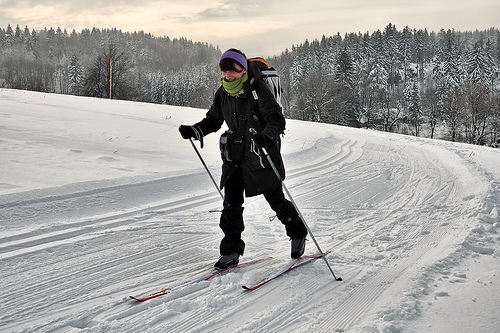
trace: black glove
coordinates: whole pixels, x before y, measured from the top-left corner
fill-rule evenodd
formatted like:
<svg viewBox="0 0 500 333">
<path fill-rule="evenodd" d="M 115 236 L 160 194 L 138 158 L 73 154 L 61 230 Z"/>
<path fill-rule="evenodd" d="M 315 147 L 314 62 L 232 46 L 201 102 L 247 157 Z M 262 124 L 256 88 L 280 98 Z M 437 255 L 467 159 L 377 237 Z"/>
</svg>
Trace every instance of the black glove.
<svg viewBox="0 0 500 333">
<path fill-rule="evenodd" d="M 185 125 L 180 125 L 179 130 L 179 131 L 181 135 L 184 139 L 191 139 L 189 138 L 199 139 L 200 136 L 201 138 L 201 131 L 197 128 L 193 126 Z"/>
<path fill-rule="evenodd" d="M 261 133 L 255 133 L 252 137 L 253 140 L 255 144 L 258 148 L 263 148 L 267 147 L 268 144 L 266 136 Z"/>
<path fill-rule="evenodd" d="M 198 126 L 180 125 L 179 129 L 180 135 L 181 133 L 182 138 L 187 139 L 193 138 L 200 141 L 201 147 L 202 149 L 203 147 L 203 135 L 201 130 Z"/>
</svg>

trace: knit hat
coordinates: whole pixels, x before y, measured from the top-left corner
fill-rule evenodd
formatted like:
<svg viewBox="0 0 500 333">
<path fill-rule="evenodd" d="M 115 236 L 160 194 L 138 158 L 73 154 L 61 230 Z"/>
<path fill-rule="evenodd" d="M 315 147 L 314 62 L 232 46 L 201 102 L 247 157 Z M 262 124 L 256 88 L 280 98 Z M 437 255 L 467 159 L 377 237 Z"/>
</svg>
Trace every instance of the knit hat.
<svg viewBox="0 0 500 333">
<path fill-rule="evenodd" d="M 222 60 L 227 58 L 235 61 L 242 67 L 246 70 L 248 70 L 247 59 L 241 54 L 235 51 L 229 50 L 225 52 L 224 52 L 220 58 L 219 62 Z"/>
</svg>

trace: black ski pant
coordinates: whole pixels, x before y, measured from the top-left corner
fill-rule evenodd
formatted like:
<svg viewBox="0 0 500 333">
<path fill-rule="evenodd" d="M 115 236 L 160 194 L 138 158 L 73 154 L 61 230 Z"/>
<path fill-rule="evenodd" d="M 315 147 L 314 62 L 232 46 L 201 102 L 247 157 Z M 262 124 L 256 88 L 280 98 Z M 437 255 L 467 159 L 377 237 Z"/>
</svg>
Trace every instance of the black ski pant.
<svg viewBox="0 0 500 333">
<path fill-rule="evenodd" d="M 226 182 L 225 187 L 224 203 L 219 225 L 223 232 L 224 236 L 220 244 L 220 251 L 221 255 L 236 253 L 243 255 L 245 247 L 245 244 L 241 238 L 241 235 L 244 230 L 243 212 L 244 194 L 244 185 L 242 169 L 239 167 Z M 287 236 L 293 239 L 301 238 L 307 236 L 307 229 L 298 214 L 292 203 L 285 198 L 282 187 L 279 186 L 263 194 L 271 209 L 275 211 L 278 218 L 285 227 Z"/>
</svg>

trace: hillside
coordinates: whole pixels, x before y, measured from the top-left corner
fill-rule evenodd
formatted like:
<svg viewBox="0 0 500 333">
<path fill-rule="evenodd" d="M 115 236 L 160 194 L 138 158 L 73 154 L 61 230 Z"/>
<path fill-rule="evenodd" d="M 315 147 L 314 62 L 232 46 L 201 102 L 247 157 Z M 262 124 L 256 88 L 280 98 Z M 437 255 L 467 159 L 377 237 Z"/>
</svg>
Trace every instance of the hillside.
<svg viewBox="0 0 500 333">
<path fill-rule="evenodd" d="M 490 148 L 289 119 L 283 146 L 287 185 L 322 248 L 333 252 L 326 258 L 342 282 L 334 281 L 324 262 L 318 261 L 296 270 L 253 292 L 244 292 L 240 285 L 254 282 L 289 261 L 289 240 L 262 196 L 246 200 L 244 241 L 248 244 L 243 260 L 273 256 L 265 265 L 259 265 L 181 289 L 164 297 L 138 304 L 127 297 L 172 286 L 209 271 L 218 256 L 218 245 L 221 235 L 218 226 L 220 198 L 188 141 L 181 140 L 176 127 L 201 119 L 206 110 L 0 89 L 0 282 L 3 290 L 0 300 L 0 327 L 2 332 L 495 332 L 500 328 L 497 306 L 500 301 L 499 253 L 500 211 L 500 150 Z M 218 134 L 211 134 L 200 152 L 216 179 L 219 175 Z M 308 241 L 306 253 L 317 252 L 312 241 Z"/>
</svg>

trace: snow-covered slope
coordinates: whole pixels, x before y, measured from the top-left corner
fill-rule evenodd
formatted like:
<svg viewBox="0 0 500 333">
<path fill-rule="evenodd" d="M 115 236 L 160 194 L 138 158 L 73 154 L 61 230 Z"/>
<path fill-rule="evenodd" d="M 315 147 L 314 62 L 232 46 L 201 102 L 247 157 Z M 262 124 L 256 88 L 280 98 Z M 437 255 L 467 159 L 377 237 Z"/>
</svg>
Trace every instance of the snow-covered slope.
<svg viewBox="0 0 500 333">
<path fill-rule="evenodd" d="M 289 261 L 289 239 L 262 197 L 248 199 L 244 205 L 246 253 L 242 260 L 273 256 L 264 263 L 197 284 L 140 304 L 126 297 L 172 286 L 208 271 L 218 257 L 218 245 L 221 235 L 218 224 L 221 199 L 189 142 L 181 139 L 176 127 L 202 119 L 205 110 L 46 94 L 0 89 L 0 284 L 0 331 L 5 332 L 490 332 L 499 331 L 500 273 L 500 150 L 322 124 L 288 120 L 283 149 L 287 172 L 286 184 L 323 250 L 332 250 L 327 260 L 343 282 L 335 282 L 324 262 L 320 260 L 292 272 L 253 292 L 245 292 L 240 285 L 252 283 Z M 201 152 L 216 180 L 220 174 L 218 134 L 208 136 Z M 312 241 L 308 242 L 307 253 L 317 252 Z"/>
</svg>

